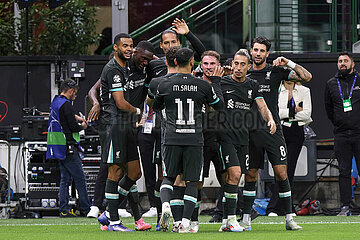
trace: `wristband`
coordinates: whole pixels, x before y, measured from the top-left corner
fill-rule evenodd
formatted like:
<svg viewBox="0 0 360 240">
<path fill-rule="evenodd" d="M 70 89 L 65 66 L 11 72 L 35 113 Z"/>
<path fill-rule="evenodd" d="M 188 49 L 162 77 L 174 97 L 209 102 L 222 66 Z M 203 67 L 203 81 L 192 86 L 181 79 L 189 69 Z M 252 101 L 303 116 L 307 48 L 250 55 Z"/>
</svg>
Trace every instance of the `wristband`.
<svg viewBox="0 0 360 240">
<path fill-rule="evenodd" d="M 297 64 L 292 61 L 290 59 L 287 64 L 286 64 L 289 68 L 294 69 L 296 65 Z"/>
<path fill-rule="evenodd" d="M 136 108 L 136 115 L 140 115 L 141 111 L 139 108 Z"/>
</svg>

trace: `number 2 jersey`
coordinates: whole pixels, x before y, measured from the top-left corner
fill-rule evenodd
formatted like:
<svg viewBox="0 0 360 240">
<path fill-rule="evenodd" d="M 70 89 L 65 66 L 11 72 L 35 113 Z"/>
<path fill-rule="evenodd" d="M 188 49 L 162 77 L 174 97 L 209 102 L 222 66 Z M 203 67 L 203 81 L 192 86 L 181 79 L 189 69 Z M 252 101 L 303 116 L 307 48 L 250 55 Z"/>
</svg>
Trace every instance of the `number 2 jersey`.
<svg viewBox="0 0 360 240">
<path fill-rule="evenodd" d="M 223 103 L 220 99 L 221 95 L 219 83 L 219 79 L 210 86 L 210 83 L 202 79 L 194 77 L 190 74 L 178 73 L 162 80 L 158 87 L 153 108 L 156 110 L 160 110 L 165 108 L 164 121 L 165 126 L 163 135 L 164 137 L 163 141 L 165 145 L 201 146 L 203 145 L 202 113 L 203 105 L 209 105 L 218 110 L 223 107 Z"/>
<path fill-rule="evenodd" d="M 222 78 L 221 83 L 221 88 L 224 101 L 224 110 L 219 113 L 219 123 L 220 131 L 218 132 L 219 140 L 223 142 L 231 143 L 241 145 L 249 145 L 249 134 L 248 129 L 251 125 L 253 120 L 251 108 L 254 104 L 255 100 L 263 97 L 259 89 L 259 83 L 255 80 L 246 77 L 243 82 L 238 82 L 233 79 L 231 75 L 229 75 Z"/>
</svg>

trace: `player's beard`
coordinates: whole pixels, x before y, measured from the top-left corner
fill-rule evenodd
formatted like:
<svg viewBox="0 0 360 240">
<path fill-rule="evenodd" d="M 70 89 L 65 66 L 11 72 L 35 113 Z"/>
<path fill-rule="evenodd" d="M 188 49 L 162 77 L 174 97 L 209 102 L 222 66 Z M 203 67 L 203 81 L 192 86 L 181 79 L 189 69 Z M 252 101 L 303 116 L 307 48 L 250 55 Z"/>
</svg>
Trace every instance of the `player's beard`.
<svg viewBox="0 0 360 240">
<path fill-rule="evenodd" d="M 338 70 L 339 75 L 343 76 L 344 77 L 348 76 L 352 69 L 350 67 L 349 69 L 343 70 Z"/>
<path fill-rule="evenodd" d="M 128 59 L 127 60 L 122 52 L 117 52 L 118 57 L 122 60 L 125 61 L 129 60 Z"/>
<path fill-rule="evenodd" d="M 256 62 L 254 58 L 253 60 L 253 63 L 258 66 L 261 65 L 265 62 L 266 58 L 263 58 L 260 62 Z"/>
</svg>

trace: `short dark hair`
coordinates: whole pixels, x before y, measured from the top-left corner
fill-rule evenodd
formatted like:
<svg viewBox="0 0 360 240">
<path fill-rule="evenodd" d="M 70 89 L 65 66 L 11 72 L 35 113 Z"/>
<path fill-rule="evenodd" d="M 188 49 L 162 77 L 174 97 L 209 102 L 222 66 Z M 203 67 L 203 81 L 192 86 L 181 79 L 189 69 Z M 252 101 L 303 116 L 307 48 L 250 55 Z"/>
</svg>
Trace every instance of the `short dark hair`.
<svg viewBox="0 0 360 240">
<path fill-rule="evenodd" d="M 137 44 L 136 48 L 140 48 L 144 50 L 146 50 L 152 53 L 154 53 L 154 48 L 152 44 L 149 41 L 143 40 L 141 41 Z"/>
<path fill-rule="evenodd" d="M 171 47 L 166 51 L 165 56 L 167 63 L 169 67 L 176 67 L 176 65 L 174 61 L 174 60 L 176 57 L 176 52 L 181 48 L 178 46 L 175 46 Z"/>
<path fill-rule="evenodd" d="M 248 59 L 248 63 L 252 62 L 251 61 L 251 58 L 249 54 L 247 49 L 240 49 L 235 53 L 234 57 L 238 55 L 243 56 L 244 56 Z"/>
<path fill-rule="evenodd" d="M 118 44 L 122 37 L 123 38 L 130 38 L 132 37 L 128 34 L 126 33 L 121 33 L 117 34 L 114 38 L 114 44 Z"/>
<path fill-rule="evenodd" d="M 231 66 L 232 64 L 233 58 L 227 58 L 224 62 L 222 66 Z"/>
<path fill-rule="evenodd" d="M 194 54 L 193 50 L 190 49 L 185 47 L 186 48 L 181 48 L 178 50 L 177 51 L 175 55 L 175 58 L 179 67 L 185 67 L 190 61 L 194 56 Z"/>
<path fill-rule="evenodd" d="M 203 53 L 201 56 L 201 60 L 206 56 L 210 56 L 215 57 L 220 63 L 220 54 L 217 52 L 213 50 L 209 50 L 204 52 Z"/>
<path fill-rule="evenodd" d="M 344 52 L 339 53 L 338 58 L 341 56 L 347 55 L 345 56 L 347 56 L 353 61 L 354 61 L 352 53 L 346 51 Z"/>
<path fill-rule="evenodd" d="M 79 88 L 75 80 L 69 78 L 69 79 L 64 80 L 61 84 L 60 87 L 59 91 L 60 93 L 64 93 L 68 91 L 69 89 L 73 89 L 78 90 Z"/>
<path fill-rule="evenodd" d="M 267 38 L 263 36 L 261 36 L 254 38 L 251 42 L 251 48 L 253 48 L 254 44 L 257 43 L 262 44 L 266 46 L 266 50 L 269 51 L 271 47 L 271 41 L 267 39 Z"/>
<path fill-rule="evenodd" d="M 179 40 L 180 40 L 179 34 L 177 34 L 174 30 L 168 29 L 167 29 L 162 32 L 161 33 L 161 37 L 160 42 L 163 42 L 163 35 L 168 34 L 168 33 L 175 34 L 178 41 Z"/>
</svg>

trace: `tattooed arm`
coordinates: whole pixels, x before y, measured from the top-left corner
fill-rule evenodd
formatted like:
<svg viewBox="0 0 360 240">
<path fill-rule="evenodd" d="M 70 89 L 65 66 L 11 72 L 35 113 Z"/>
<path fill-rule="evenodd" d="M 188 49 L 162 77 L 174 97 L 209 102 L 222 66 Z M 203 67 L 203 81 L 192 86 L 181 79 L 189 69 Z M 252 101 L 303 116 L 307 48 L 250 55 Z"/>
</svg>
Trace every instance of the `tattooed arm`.
<svg viewBox="0 0 360 240">
<path fill-rule="evenodd" d="M 309 82 L 312 78 L 312 74 L 307 70 L 305 68 L 298 64 L 296 64 L 290 60 L 284 57 L 279 57 L 273 61 L 273 65 L 276 66 L 286 66 L 292 69 L 291 74 L 290 72 L 289 79 L 287 80 L 296 81 L 302 81 Z"/>
</svg>

